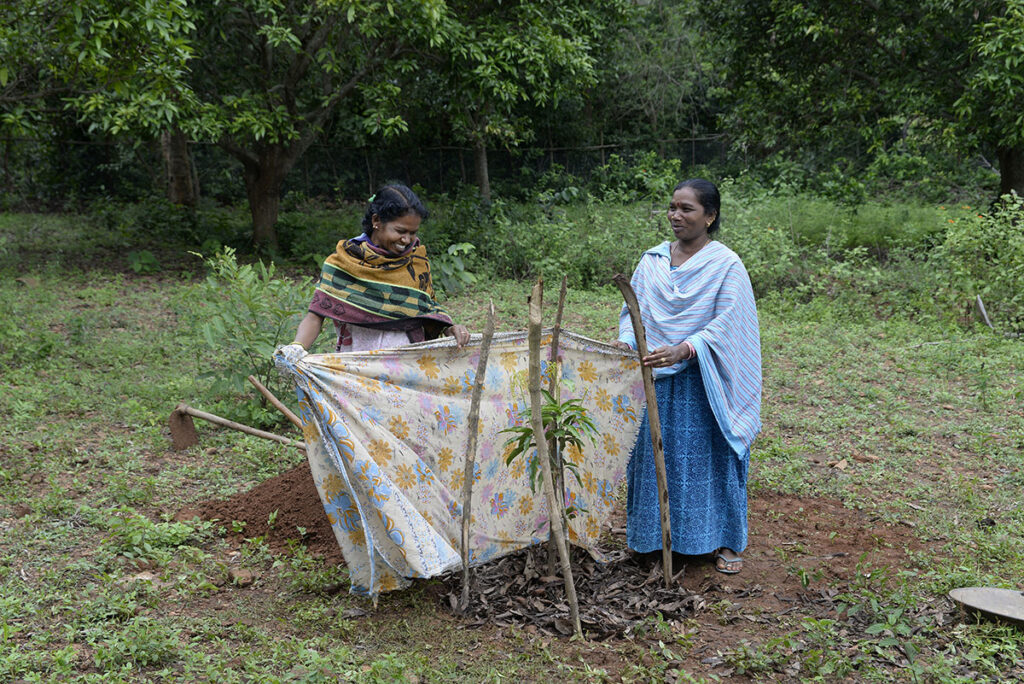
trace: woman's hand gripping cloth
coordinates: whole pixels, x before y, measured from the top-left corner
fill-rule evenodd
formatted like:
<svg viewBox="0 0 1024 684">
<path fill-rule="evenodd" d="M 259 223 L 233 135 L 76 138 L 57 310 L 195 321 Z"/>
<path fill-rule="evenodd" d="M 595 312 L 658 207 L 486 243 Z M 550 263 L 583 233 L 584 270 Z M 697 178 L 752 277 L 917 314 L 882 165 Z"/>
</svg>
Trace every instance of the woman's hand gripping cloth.
<svg viewBox="0 0 1024 684">
<path fill-rule="evenodd" d="M 695 348 L 702 377 L 713 413 L 726 439 L 739 458 L 747 458 L 752 442 L 761 429 L 760 413 L 762 386 L 759 326 L 750 280 L 742 263 L 734 251 L 713 240 L 677 268 L 672 269 L 669 243 L 665 242 L 644 253 L 631 279 L 639 304 L 650 350 L 688 340 Z M 636 349 L 636 340 L 626 306 L 620 314 L 619 339 Z M 667 368 L 654 368 L 655 378 L 676 374 L 691 362 L 684 361 Z"/>
<path fill-rule="evenodd" d="M 293 361 L 278 353 L 274 361 L 295 380 L 311 472 L 350 572 L 352 592 L 373 595 L 407 585 L 411 577 L 431 577 L 461 566 L 462 499 L 470 401 L 480 351 L 478 335 L 461 350 L 451 338 L 380 351 L 311 355 Z M 580 397 L 598 431 L 594 442 L 585 441 L 583 450 L 567 449 L 563 459 L 576 465 L 579 481 L 566 469 L 564 503 L 579 512 L 569 523 L 570 540 L 593 550 L 614 501 L 642 415 L 644 394 L 636 355 L 565 331 L 560 334 L 559 363 L 541 362 L 545 388 L 553 373 L 559 373 L 563 400 Z M 493 338 L 481 399 L 471 510 L 470 563 L 478 564 L 548 538 L 548 510 L 542 487 L 531 492 L 528 467 L 536 452 L 516 458 L 506 466 L 506 428 L 522 423 L 527 408 L 528 342 L 525 333 L 500 333 Z M 544 360 L 551 337 L 546 334 Z"/>
</svg>

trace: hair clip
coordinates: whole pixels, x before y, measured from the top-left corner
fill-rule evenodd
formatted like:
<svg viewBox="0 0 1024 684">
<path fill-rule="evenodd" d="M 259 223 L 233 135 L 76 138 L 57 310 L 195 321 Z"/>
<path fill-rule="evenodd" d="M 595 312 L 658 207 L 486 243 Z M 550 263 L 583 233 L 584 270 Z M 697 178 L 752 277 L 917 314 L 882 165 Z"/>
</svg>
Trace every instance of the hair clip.
<svg viewBox="0 0 1024 684">
<path fill-rule="evenodd" d="M 376 198 L 376 193 L 372 195 L 371 195 L 369 199 L 367 201 L 370 203 L 374 202 Z"/>
</svg>

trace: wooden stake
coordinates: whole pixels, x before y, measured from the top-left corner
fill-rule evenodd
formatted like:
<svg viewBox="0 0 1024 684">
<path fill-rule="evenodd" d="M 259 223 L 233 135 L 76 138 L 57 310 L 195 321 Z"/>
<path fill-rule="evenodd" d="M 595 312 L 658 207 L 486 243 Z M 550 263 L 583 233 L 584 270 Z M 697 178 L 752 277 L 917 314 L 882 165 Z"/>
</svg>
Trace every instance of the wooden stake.
<svg viewBox="0 0 1024 684">
<path fill-rule="evenodd" d="M 190 416 L 198 418 L 255 436 L 276 441 L 286 445 L 295 447 L 302 450 L 306 450 L 306 445 L 302 442 L 295 441 L 272 433 L 267 432 L 208 413 L 193 408 L 184 403 L 180 403 L 173 411 L 169 421 L 172 431 L 172 439 L 175 449 L 181 449 L 191 445 L 184 442 L 176 437 L 175 430 L 187 432 L 192 422 Z M 195 426 L 191 426 L 193 436 Z"/>
<path fill-rule="evenodd" d="M 976 307 L 983 321 L 990 329 L 994 330 L 994 327 L 989 318 L 985 307 L 980 295 L 976 295 Z"/>
<path fill-rule="evenodd" d="M 644 385 L 656 474 L 660 508 L 660 519 L 662 531 L 663 567 L 664 582 L 667 588 L 672 585 L 672 558 L 670 506 L 667 485 L 667 472 L 665 462 L 661 429 L 652 369 L 641 363 L 641 371 Z M 648 355 L 646 336 L 636 296 L 627 277 L 621 273 L 612 278 L 622 293 L 632 322 L 637 344 L 637 350 L 641 359 Z"/>
<path fill-rule="evenodd" d="M 567 290 L 567 276 L 563 275 L 552 335 L 549 359 L 549 363 L 557 364 L 560 332 Z M 548 442 L 549 452 L 555 453 L 555 459 L 554 479 L 556 491 L 564 501 L 564 471 L 562 454 L 555 450 L 554 440 Z M 548 550 L 548 557 L 549 575 L 555 575 L 558 555 L 553 535 L 549 537 Z M 552 372 L 549 384 L 549 393 L 560 402 L 560 398 L 556 393 L 561 379 L 556 376 L 557 365 Z M 561 507 L 563 527 L 567 527 L 568 522 L 564 514 L 564 507 Z"/>
<path fill-rule="evenodd" d="M 472 487 L 473 483 L 478 434 L 480 401 L 486 372 L 490 347 L 493 336 L 495 311 L 492 300 L 489 305 L 488 318 L 482 339 L 475 381 L 472 393 L 467 428 L 469 432 L 466 449 L 463 490 L 461 550 L 463 567 L 463 582 L 460 608 L 463 612 L 468 609 L 469 599 L 469 539 L 471 515 Z"/>
<path fill-rule="evenodd" d="M 292 423 L 301 430 L 303 426 L 301 420 L 252 374 L 247 378 L 265 398 L 287 418 Z"/>
<path fill-rule="evenodd" d="M 564 510 L 564 499 L 556 499 L 551 468 L 541 412 L 542 399 L 541 392 L 540 353 L 541 325 L 542 281 L 538 280 L 533 289 L 529 304 L 529 388 L 531 404 L 531 421 L 537 447 L 537 457 L 540 462 L 549 510 L 549 531 L 551 536 L 555 538 L 561 562 L 564 581 L 575 633 L 578 637 L 583 638 L 579 615 L 579 610 L 570 561 L 562 524 L 562 514 Z"/>
</svg>

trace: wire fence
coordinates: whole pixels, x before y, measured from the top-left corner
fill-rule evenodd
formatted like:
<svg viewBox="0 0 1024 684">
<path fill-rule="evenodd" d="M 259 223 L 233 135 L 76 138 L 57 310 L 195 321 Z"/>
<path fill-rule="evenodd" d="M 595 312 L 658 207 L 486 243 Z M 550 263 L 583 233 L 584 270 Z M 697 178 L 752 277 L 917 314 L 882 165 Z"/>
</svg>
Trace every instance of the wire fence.
<svg viewBox="0 0 1024 684">
<path fill-rule="evenodd" d="M 0 138 L 0 191 L 9 197 L 52 201 L 84 201 L 101 196 L 127 200 L 165 190 L 163 160 L 158 141 L 137 144 L 97 140 L 47 140 Z M 322 143 L 311 145 L 286 178 L 282 194 L 297 193 L 308 197 L 363 198 L 384 182 L 396 180 L 425 187 L 434 193 L 446 193 L 476 182 L 473 149 L 457 145 L 358 147 Z M 544 174 L 553 171 L 584 183 L 615 154 L 628 161 L 652 150 L 650 145 L 621 143 L 579 146 L 525 146 L 512 149 L 488 149 L 489 180 L 496 189 L 529 186 Z M 246 198 L 240 163 L 213 143 L 193 142 L 188 145 L 201 196 L 227 203 L 236 203 Z M 680 158 L 683 168 L 726 163 L 728 143 L 723 135 L 659 140 L 655 151 L 663 158 Z"/>
</svg>

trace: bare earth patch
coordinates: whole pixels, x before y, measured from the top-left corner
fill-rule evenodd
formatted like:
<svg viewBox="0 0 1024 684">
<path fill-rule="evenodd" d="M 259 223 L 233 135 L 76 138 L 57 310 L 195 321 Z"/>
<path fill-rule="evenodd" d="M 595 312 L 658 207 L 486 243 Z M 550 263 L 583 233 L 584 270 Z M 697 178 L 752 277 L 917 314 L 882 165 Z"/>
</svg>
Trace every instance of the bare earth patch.
<svg viewBox="0 0 1024 684">
<path fill-rule="evenodd" d="M 461 590 L 460 574 L 421 584 L 439 608 L 437 618 L 447 625 L 436 633 L 440 639 L 447 629 L 478 629 L 483 640 L 507 638 L 510 631 L 536 635 L 561 652 L 564 648 L 614 675 L 643 655 L 641 646 L 684 633 L 689 647 L 679 664 L 687 671 L 729 677 L 734 672 L 720 655 L 744 643 L 755 645 L 786 633 L 802 618 L 837 618 L 836 600 L 857 577 L 885 567 L 901 568 L 908 564 L 907 550 L 920 550 L 921 543 L 908 526 L 887 524 L 829 498 L 787 496 L 755 492 L 750 501 L 750 545 L 744 553 L 744 570 L 736 576 L 717 573 L 709 557 L 687 557 L 679 584 L 670 591 L 662 588 L 660 566 L 641 568 L 625 549 L 623 511 L 614 513 L 605 541 L 611 562 L 599 565 L 577 549 L 575 562 L 584 626 L 592 647 L 567 642 L 562 636 L 571 631 L 561 580 L 547 576 L 545 549 L 524 550 L 474 570 L 471 610 L 463 616 L 451 607 Z M 332 565 L 343 561 L 306 464 L 302 464 L 249 490 L 223 500 L 208 501 L 178 513 L 183 518 L 219 519 L 230 530 L 232 520 L 246 523 L 235 539 L 262 536 L 273 550 L 287 552 L 290 540 L 302 542 L 311 554 Z M 364 614 L 348 614 L 358 620 L 398 619 L 403 612 L 421 610 L 414 605 L 402 607 L 385 595 L 376 611 L 367 600 Z M 659 612 L 665 633 L 650 629 L 651 619 Z"/>
</svg>

